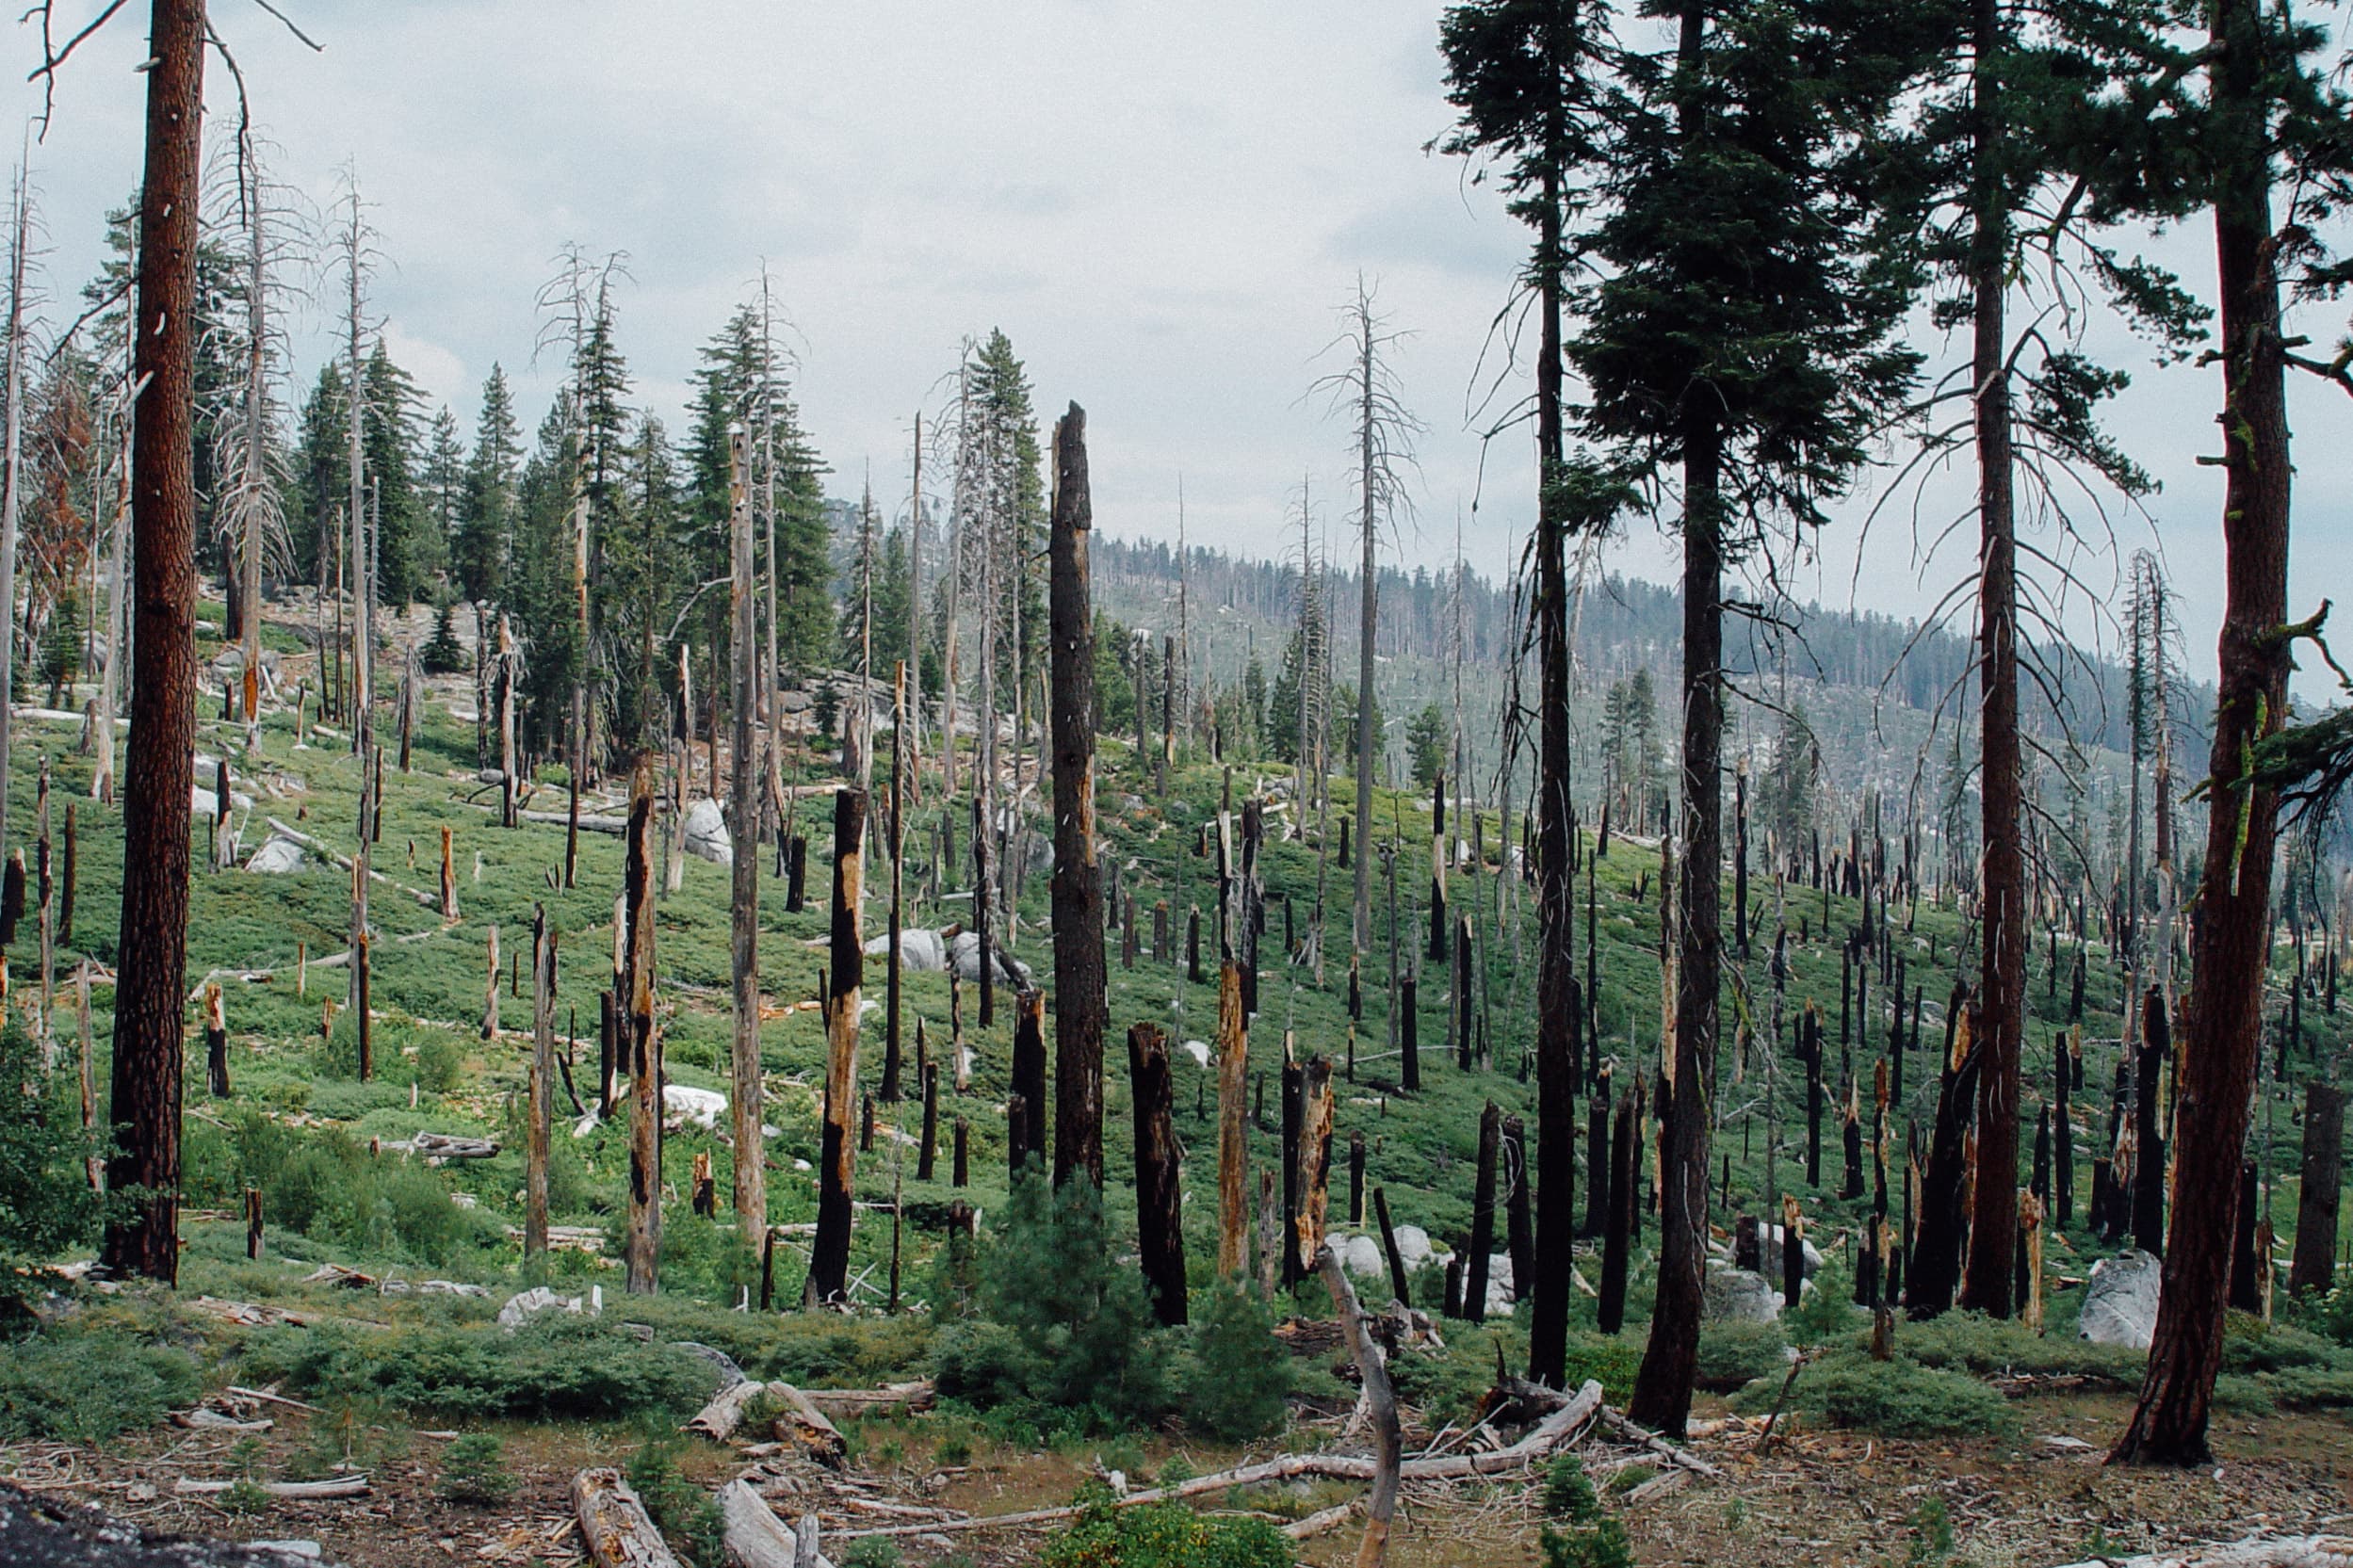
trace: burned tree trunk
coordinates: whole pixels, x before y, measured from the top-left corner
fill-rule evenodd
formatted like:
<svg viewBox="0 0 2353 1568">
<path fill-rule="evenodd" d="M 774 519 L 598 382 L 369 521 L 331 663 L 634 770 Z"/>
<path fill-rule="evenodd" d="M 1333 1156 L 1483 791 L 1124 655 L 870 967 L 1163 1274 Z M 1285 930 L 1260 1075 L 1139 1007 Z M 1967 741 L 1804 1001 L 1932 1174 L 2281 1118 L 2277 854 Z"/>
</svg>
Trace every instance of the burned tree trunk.
<svg viewBox="0 0 2353 1568">
<path fill-rule="evenodd" d="M 1493 1240 L 1497 1167 L 1500 1156 L 1501 1112 L 1493 1101 L 1487 1101 L 1480 1117 L 1469 1259 L 1463 1316 L 1472 1322 L 1484 1321 Z"/>
<path fill-rule="evenodd" d="M 763 1132 L 764 1089 L 759 1025 L 758 904 L 759 801 L 754 725 L 759 705 L 752 517 L 746 484 L 746 434 L 738 427 L 729 432 L 732 707 L 730 804 L 731 865 L 731 1123 L 734 1143 L 732 1197 L 739 1239 L 746 1245 L 766 1233 L 768 1212 Z"/>
<path fill-rule="evenodd" d="M 2144 1250 L 2163 1254 L 2166 1167 L 2160 1093 L 2162 1069 L 2171 1056 L 2170 1024 L 2165 996 L 2152 985 L 2144 998 L 2139 1047 L 2136 1054 L 2134 1115 L 2136 1161 L 2130 1202 L 2135 1244 Z"/>
<path fill-rule="evenodd" d="M 1922 1183 L 1922 1211 L 1907 1273 L 1907 1309 L 1915 1319 L 1934 1317 L 1952 1306 L 1961 1270 L 1961 1224 L 1967 1171 L 1966 1145 L 1981 1057 L 1974 1043 L 1974 1009 L 1957 987 L 1955 994 L 1956 1026 L 1941 1075 L 1929 1163 Z M 2001 1266 L 2008 1271 L 2012 1262 L 2005 1258 Z"/>
<path fill-rule="evenodd" d="M 1049 548 L 1049 637 L 1055 853 L 1051 890 L 1056 990 L 1056 1095 L 1054 1174 L 1058 1186 L 1076 1170 L 1102 1187 L 1103 1040 L 1107 1020 L 1104 893 L 1096 853 L 1094 788 L 1095 685 L 1089 561 L 1092 518 L 1083 410 L 1073 402 L 1053 431 L 1055 482 Z"/>
<path fill-rule="evenodd" d="M 1566 980 L 1566 1016 L 1539 1023 L 1537 1044 L 1538 1097 L 1534 1249 L 1529 1274 L 1523 1277 L 1515 1259 L 1515 1286 L 1534 1300 L 1530 1335 L 1530 1380 L 1561 1388 L 1566 1381 L 1566 1320 L 1575 1236 L 1575 1091 L 1577 1042 L 1582 1030 L 1582 993 L 1572 975 Z"/>
<path fill-rule="evenodd" d="M 1241 971 L 1230 960 L 1221 967 L 1217 1037 L 1218 1067 L 1218 1180 L 1220 1198 L 1218 1273 L 1223 1277 L 1240 1276 L 1247 1267 L 1249 1224 L 1246 1111 L 1248 1070 L 1247 1020 L 1242 1009 Z"/>
<path fill-rule="evenodd" d="M 1130 1026 L 1128 1043 L 1133 1113 L 1139 1240 L 1143 1275 L 1151 1293 L 1156 1318 L 1165 1326 L 1178 1326 L 1188 1321 L 1181 1216 L 1180 1160 L 1172 1122 L 1173 1089 L 1166 1038 L 1156 1025 L 1142 1023 Z"/>
<path fill-rule="evenodd" d="M 2290 1286 L 2292 1294 L 2325 1293 L 2332 1285 L 2342 1193 L 2342 1147 L 2346 1094 L 2335 1086 L 2313 1082 L 2307 1087 L 2296 1245 L 2291 1269 Z"/>
<path fill-rule="evenodd" d="M 1620 1097 L 1615 1109 L 1609 1153 L 1609 1199 L 1605 1227 L 1597 1325 L 1603 1334 L 1615 1334 L 1623 1325 L 1631 1243 L 1636 1202 L 1636 1162 L 1635 1110 L 1631 1097 Z"/>
<path fill-rule="evenodd" d="M 1029 988 L 1015 994 L 1010 1078 L 1008 1155 L 1010 1172 L 1018 1176 L 1034 1163 L 1042 1167 L 1047 1160 L 1047 1053 L 1044 1036 L 1044 994 Z M 1011 1107 L 1017 1103 L 1020 1114 L 1011 1115 Z"/>
<path fill-rule="evenodd" d="M 818 1220 L 804 1300 L 807 1305 L 835 1303 L 846 1300 L 854 1186 L 859 1009 L 863 975 L 862 917 L 862 852 L 868 797 L 860 790 L 837 789 L 835 801 L 835 858 L 831 912 L 829 968 L 824 1006 L 828 1050 Z"/>
<path fill-rule="evenodd" d="M 527 1084 L 525 1207 L 523 1253 L 527 1259 L 546 1253 L 548 1242 L 548 1173 L 551 1140 L 555 973 L 554 947 L 544 907 L 534 907 L 532 951 L 534 963 L 533 1043 Z"/>
<path fill-rule="evenodd" d="M 632 1293 L 651 1293 L 657 1288 L 661 1239 L 662 1049 L 654 1015 L 655 901 L 657 885 L 652 824 L 656 787 L 653 752 L 640 752 L 633 766 L 625 863 L 625 972 L 616 1008 L 620 1052 L 631 1074 L 629 1198 L 625 1242 L 627 1290 Z"/>
</svg>

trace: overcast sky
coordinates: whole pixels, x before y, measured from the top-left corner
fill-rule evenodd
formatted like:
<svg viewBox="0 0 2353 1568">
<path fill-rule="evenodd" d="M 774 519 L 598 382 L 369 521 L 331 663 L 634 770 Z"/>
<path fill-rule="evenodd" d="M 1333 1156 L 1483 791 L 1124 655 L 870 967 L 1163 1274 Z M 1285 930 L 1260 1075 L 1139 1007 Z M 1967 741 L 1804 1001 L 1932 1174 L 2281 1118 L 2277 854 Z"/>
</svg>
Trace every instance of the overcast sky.
<svg viewBox="0 0 2353 1568">
<path fill-rule="evenodd" d="M 325 50 L 305 48 L 252 0 L 211 0 L 286 179 L 324 203 L 352 166 L 389 261 L 374 293 L 394 354 L 470 431 L 480 382 L 495 361 L 517 381 L 527 436 L 560 368 L 533 359 L 535 294 L 566 242 L 629 257 L 618 313 L 638 398 L 681 428 L 694 355 L 768 264 L 799 333 L 803 419 L 846 496 L 868 475 L 884 502 L 904 507 L 912 416 L 938 406 L 962 337 L 1001 326 L 1026 361 L 1046 418 L 1074 399 L 1087 407 L 1097 525 L 1123 536 L 1173 537 L 1180 476 L 1193 540 L 1260 557 L 1280 551 L 1280 520 L 1306 477 L 1338 537 L 1346 519 L 1347 432 L 1308 393 L 1360 270 L 1406 340 L 1397 361 L 1407 402 L 1428 422 L 1408 561 L 1447 561 L 1460 510 L 1475 567 L 1499 572 L 1532 513 L 1528 441 L 1513 434 L 1482 452 L 1469 412 L 1482 350 L 1526 243 L 1493 194 L 1422 147 L 1449 126 L 1435 43 L 1437 6 L 1345 0 L 993 0 L 986 4 L 769 0 L 276 0 Z M 32 154 L 52 298 L 70 299 L 99 262 L 102 214 L 134 188 L 140 153 L 144 8 L 134 3 L 66 67 L 49 136 Z M 2193 461 L 2215 448 L 2215 372 L 2153 369 L 2131 341 L 2102 328 L 2092 346 L 2137 372 L 2117 418 L 2124 443 L 2165 482 L 2149 518 L 2120 517 L 2124 546 L 2160 546 L 2183 594 L 2192 670 L 2208 674 L 2219 606 L 2219 477 Z M 2353 399 L 2300 387 L 2295 607 L 2351 590 Z M 1865 500 L 1849 507 L 1795 588 L 1830 605 L 1922 613 L 1966 565 L 1965 547 L 1923 572 L 1913 560 L 1907 503 L 1884 515 L 1857 562 Z M 1 29 L 0 115 L 37 112 L 38 31 Z M 1671 580 L 1672 542 L 1640 523 L 1610 558 L 1631 574 Z M 2159 243 L 2200 297 L 2211 296 L 2211 242 L 2194 227 Z M 299 372 L 306 380 L 328 348 L 332 323 L 314 317 L 298 331 Z M 217 63 L 207 73 L 214 127 L 226 130 L 235 98 Z M 61 33 L 102 8 L 102 0 L 58 0 Z M 1939 525 L 1966 498 L 1950 485 L 1931 496 Z M 2107 595 L 2116 569 L 2094 558 L 2085 580 Z M 2327 342 L 2345 327 L 2333 314 L 2303 324 Z"/>
</svg>

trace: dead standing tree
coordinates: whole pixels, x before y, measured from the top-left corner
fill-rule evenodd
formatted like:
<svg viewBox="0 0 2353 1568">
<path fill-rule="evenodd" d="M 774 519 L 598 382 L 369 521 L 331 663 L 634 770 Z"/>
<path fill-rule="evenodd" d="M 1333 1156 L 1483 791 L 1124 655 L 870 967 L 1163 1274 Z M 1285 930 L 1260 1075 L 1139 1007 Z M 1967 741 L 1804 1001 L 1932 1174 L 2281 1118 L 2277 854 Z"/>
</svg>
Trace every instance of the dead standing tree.
<svg viewBox="0 0 2353 1568">
<path fill-rule="evenodd" d="M 840 789 L 835 800 L 835 851 L 828 978 L 823 1002 L 828 1054 L 821 1145 L 819 1210 L 804 1304 L 832 1304 L 847 1300 L 856 1143 L 857 1055 L 863 967 L 861 918 L 863 885 L 861 853 L 868 800 L 861 790 Z"/>
<path fill-rule="evenodd" d="M 1049 617 L 1055 851 L 1051 889 L 1056 988 L 1056 1109 L 1054 1173 L 1057 1186 L 1079 1170 L 1099 1188 L 1102 1185 L 1103 1040 L 1107 1018 L 1104 893 L 1096 854 L 1094 787 L 1095 661 L 1088 553 L 1092 518 L 1083 411 L 1074 402 L 1056 426 L 1053 438 L 1054 488 L 1050 539 Z"/>
<path fill-rule="evenodd" d="M 765 1235 L 767 1209 L 762 1127 L 763 1090 L 759 1028 L 758 910 L 759 776 L 755 744 L 757 636 L 751 510 L 745 484 L 746 437 L 739 426 L 729 432 L 732 659 L 733 663 L 730 821 L 732 843 L 731 891 L 731 963 L 733 1010 L 731 1106 L 734 1144 L 733 1203 L 741 1243 L 758 1247 Z"/>
<path fill-rule="evenodd" d="M 627 1291 L 637 1295 L 657 1289 L 661 1230 L 663 1071 L 661 1043 L 654 1013 L 656 869 L 653 826 L 656 752 L 641 750 L 633 765 L 625 842 L 621 982 L 618 1002 L 619 1054 L 631 1075 L 629 1146 L 629 1197 L 625 1243 Z"/>
</svg>

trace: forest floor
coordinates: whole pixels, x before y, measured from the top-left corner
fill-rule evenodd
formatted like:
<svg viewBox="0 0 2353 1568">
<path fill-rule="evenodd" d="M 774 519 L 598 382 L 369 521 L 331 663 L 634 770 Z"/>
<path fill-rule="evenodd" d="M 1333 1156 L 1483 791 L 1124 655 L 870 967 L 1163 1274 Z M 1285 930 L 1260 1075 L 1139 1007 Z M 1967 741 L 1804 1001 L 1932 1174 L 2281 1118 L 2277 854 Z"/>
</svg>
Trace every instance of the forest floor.
<svg viewBox="0 0 2353 1568">
<path fill-rule="evenodd" d="M 2216 1467 L 2195 1472 L 2109 1468 L 2101 1461 L 2130 1403 L 2118 1393 L 2076 1391 L 2015 1398 L 2025 1439 L 1908 1441 L 1792 1426 L 1761 1453 L 1759 1422 L 1702 1408 L 1691 1451 L 1722 1472 L 1661 1485 L 1652 1468 L 1626 1451 L 1590 1461 L 1644 1564 L 1949 1563 L 2029 1568 L 2263 1532 L 2309 1533 L 2353 1516 L 2353 1431 L 2338 1418 L 2287 1414 L 2216 1425 Z M 496 1507 L 453 1504 L 437 1495 L 437 1440 L 401 1431 L 364 1438 L 371 1493 L 365 1499 L 275 1503 L 260 1513 L 229 1512 L 211 1499 L 174 1495 L 177 1479 L 227 1478 L 256 1463 L 276 1473 L 317 1447 L 321 1437 L 297 1414 L 254 1445 L 229 1434 L 157 1428 L 96 1448 L 50 1443 L 0 1447 L 0 1477 L 37 1491 L 77 1497 L 153 1530 L 237 1540 L 311 1539 L 348 1568 L 422 1568 L 438 1563 L 566 1565 L 583 1560 L 566 1488 L 579 1467 L 619 1463 L 634 1438 L 610 1429 L 572 1425 L 514 1426 L 504 1434 L 516 1495 Z M 989 1514 L 1061 1505 L 1095 1469 L 1089 1452 L 981 1446 L 966 1464 L 944 1466 L 893 1443 L 849 1471 L 873 1496 Z M 1473 1486 L 1407 1488 L 1389 1558 L 1400 1568 L 1538 1562 L 1536 1491 L 1513 1476 Z M 969 1530 L 904 1540 L 903 1562 L 1008 1565 L 1033 1561 L 1040 1532 Z M 1225 1505 L 1291 1519 L 1348 1499 L 1354 1484 L 1312 1480 L 1228 1495 Z M 706 1444 L 684 1451 L 687 1478 L 715 1487 L 741 1467 L 729 1450 Z M 1301 1547 L 1303 1563 L 1353 1561 L 1358 1527 L 1353 1521 Z M 1202 1473 L 1244 1456 L 1185 1445 L 1186 1461 Z M 1144 1452 L 1160 1464 L 1179 1447 L 1155 1441 Z"/>
</svg>

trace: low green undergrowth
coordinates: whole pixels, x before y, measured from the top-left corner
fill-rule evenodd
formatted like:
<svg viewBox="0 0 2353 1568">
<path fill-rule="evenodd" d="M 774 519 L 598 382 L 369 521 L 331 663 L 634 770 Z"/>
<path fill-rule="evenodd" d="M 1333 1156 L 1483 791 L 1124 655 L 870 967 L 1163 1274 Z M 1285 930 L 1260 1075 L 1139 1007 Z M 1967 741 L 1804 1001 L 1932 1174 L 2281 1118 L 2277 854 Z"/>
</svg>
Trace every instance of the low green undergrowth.
<svg viewBox="0 0 2353 1568">
<path fill-rule="evenodd" d="M 1844 1349 L 1830 1351 L 1800 1372 L 1790 1391 L 1791 1409 L 1831 1426 L 1897 1437 L 2015 1433 L 2019 1425 L 2000 1393 L 1964 1372 L 1929 1366 L 1902 1354 L 1882 1363 Z M 1754 1414 L 1769 1411 L 1779 1395 L 1782 1378 L 1766 1376 L 1748 1385 L 1734 1399 L 1735 1408 Z"/>
<path fill-rule="evenodd" d="M 1221 1518 L 1202 1516 L 1178 1503 L 1150 1504 L 1122 1509 L 1111 1507 L 1107 1495 L 1099 1495 L 1084 1513 L 1043 1547 L 1038 1559 L 1041 1568 L 1287 1568 L 1294 1560 L 1290 1543 L 1274 1524 L 1258 1518 Z"/>
<path fill-rule="evenodd" d="M 41 1334 L 0 1347 L 0 1440 L 38 1438 L 82 1443 L 101 1442 L 129 1429 L 153 1425 L 170 1409 L 192 1402 L 202 1387 L 198 1361 L 186 1350 L 117 1330 L 50 1329 Z"/>
<path fill-rule="evenodd" d="M 643 1343 L 607 1320 L 544 1312 L 510 1335 L 494 1326 L 378 1330 L 330 1324 L 278 1331 L 257 1337 L 245 1351 L 251 1375 L 282 1377 L 290 1390 L 310 1398 L 376 1400 L 401 1410 L 463 1419 L 617 1419 L 641 1414 L 678 1416 L 692 1413 L 714 1390 L 717 1376 L 706 1362 L 664 1345 Z"/>
</svg>

